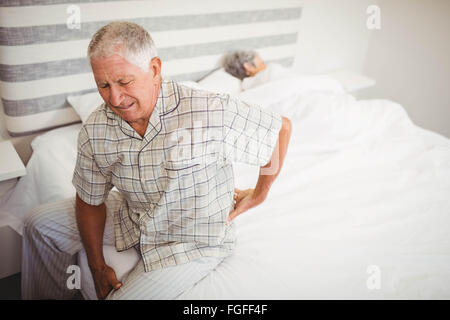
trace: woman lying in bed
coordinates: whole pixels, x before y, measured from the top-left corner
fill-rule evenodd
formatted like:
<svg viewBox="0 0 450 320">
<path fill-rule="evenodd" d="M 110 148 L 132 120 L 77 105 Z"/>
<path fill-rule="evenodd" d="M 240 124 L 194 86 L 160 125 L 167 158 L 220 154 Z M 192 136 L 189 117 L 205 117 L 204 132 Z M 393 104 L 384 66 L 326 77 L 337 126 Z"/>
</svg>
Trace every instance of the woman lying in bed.
<svg viewBox="0 0 450 320">
<path fill-rule="evenodd" d="M 234 51 L 225 55 L 222 62 L 224 70 L 242 81 L 241 88 L 244 90 L 275 80 L 291 77 L 295 75 L 292 71 L 279 64 L 271 63 L 266 64 L 259 54 L 254 51 Z"/>
<path fill-rule="evenodd" d="M 302 114 L 305 109 L 298 106 L 316 102 L 331 99 L 330 104 L 336 103 L 335 95 L 340 95 L 342 105 L 354 100 L 353 96 L 347 95 L 341 84 L 335 79 L 326 75 L 314 74 L 304 74 L 293 69 L 285 67 L 279 64 L 272 62 L 266 64 L 259 54 L 254 51 L 238 50 L 225 54 L 221 60 L 222 68 L 217 71 L 216 79 L 208 79 L 200 81 L 200 85 L 210 85 L 204 89 L 219 91 L 226 86 L 224 92 L 237 96 L 241 100 L 252 104 L 259 105 L 288 117 L 295 117 Z"/>
</svg>

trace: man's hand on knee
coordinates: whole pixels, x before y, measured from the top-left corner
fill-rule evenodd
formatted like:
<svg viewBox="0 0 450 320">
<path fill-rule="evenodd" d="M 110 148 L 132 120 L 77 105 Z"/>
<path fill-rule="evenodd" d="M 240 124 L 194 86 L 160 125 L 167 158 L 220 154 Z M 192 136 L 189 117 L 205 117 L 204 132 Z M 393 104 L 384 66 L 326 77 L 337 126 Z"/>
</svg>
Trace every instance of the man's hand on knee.
<svg viewBox="0 0 450 320">
<path fill-rule="evenodd" d="M 118 281 L 115 272 L 112 268 L 105 264 L 105 265 L 98 269 L 91 270 L 93 278 L 98 299 L 102 300 L 106 298 L 111 291 L 111 290 L 115 290 L 119 289 L 122 285 L 122 283 Z"/>
</svg>

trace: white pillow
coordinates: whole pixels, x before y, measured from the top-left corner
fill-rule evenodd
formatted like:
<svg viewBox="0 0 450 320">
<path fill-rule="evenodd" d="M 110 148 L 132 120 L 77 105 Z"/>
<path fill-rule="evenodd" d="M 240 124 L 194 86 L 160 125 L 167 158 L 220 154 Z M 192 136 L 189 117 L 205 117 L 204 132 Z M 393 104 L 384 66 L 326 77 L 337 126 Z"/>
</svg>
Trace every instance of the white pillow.
<svg viewBox="0 0 450 320">
<path fill-rule="evenodd" d="M 67 97 L 67 102 L 73 107 L 83 123 L 84 123 L 92 112 L 104 102 L 98 91 L 96 91 L 91 93 L 79 95 L 71 95 Z"/>
<path fill-rule="evenodd" d="M 241 86 L 242 90 L 247 90 L 255 87 L 269 82 L 291 77 L 295 76 L 295 73 L 290 69 L 283 66 L 279 64 L 273 63 L 268 63 L 265 69 L 260 71 L 255 75 L 251 77 L 247 77 L 242 80 Z"/>
<path fill-rule="evenodd" d="M 312 95 L 323 94 L 327 94 L 340 95 L 346 93 L 338 81 L 328 76 L 322 75 L 313 75 L 311 76 L 298 76 L 286 78 L 268 82 L 243 91 L 237 96 L 241 100 L 267 108 L 285 116 L 289 116 L 298 111 L 297 109 L 302 108 L 302 105 L 298 103 L 302 97 L 308 97 Z"/>
<path fill-rule="evenodd" d="M 224 68 L 220 68 L 207 76 L 198 82 L 199 85 L 206 90 L 215 92 L 226 93 L 232 95 L 238 95 L 241 91 L 241 80 L 231 75 L 224 70 Z"/>
</svg>

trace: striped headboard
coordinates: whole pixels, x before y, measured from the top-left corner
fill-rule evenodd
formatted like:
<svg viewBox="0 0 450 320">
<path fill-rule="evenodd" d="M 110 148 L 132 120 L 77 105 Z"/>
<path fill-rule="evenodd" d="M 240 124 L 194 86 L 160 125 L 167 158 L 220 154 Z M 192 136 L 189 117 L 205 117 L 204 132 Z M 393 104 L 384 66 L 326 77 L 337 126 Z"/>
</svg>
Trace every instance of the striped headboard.
<svg viewBox="0 0 450 320">
<path fill-rule="evenodd" d="M 126 20 L 140 24 L 148 30 L 153 38 L 163 63 L 162 72 L 165 78 L 196 81 L 217 67 L 221 57 L 227 51 L 237 49 L 256 49 L 266 62 L 277 62 L 286 65 L 293 65 L 296 48 L 301 6 L 298 0 L 157 0 L 149 1 L 53 0 L 1 0 L 0 5 L 0 92 L 8 132 L 11 136 L 26 135 L 37 131 L 80 121 L 78 116 L 66 101 L 67 95 L 93 92 L 96 87 L 86 56 L 87 46 L 93 33 L 102 26 L 113 20 Z"/>
</svg>

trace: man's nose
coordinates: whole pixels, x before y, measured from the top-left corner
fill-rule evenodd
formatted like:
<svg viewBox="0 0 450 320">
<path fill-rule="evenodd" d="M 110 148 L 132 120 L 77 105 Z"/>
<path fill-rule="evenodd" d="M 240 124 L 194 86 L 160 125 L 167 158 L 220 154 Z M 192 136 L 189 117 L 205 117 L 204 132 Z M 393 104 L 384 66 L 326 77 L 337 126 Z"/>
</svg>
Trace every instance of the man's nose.
<svg viewBox="0 0 450 320">
<path fill-rule="evenodd" d="M 109 103 L 114 106 L 119 106 L 121 103 L 123 99 L 123 97 L 121 89 L 116 86 L 111 86 L 110 89 Z"/>
</svg>

